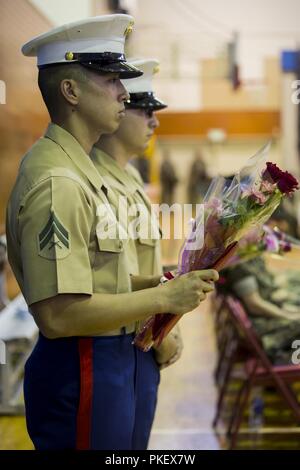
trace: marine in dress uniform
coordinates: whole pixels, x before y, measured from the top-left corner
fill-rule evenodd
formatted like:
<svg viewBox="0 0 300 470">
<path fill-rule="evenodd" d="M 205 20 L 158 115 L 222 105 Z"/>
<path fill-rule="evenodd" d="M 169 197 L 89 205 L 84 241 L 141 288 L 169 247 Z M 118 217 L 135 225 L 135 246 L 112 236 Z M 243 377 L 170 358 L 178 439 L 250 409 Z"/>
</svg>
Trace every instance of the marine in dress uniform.
<svg viewBox="0 0 300 470">
<path fill-rule="evenodd" d="M 115 134 L 102 136 L 98 143 L 94 147 L 91 154 L 92 160 L 103 178 L 107 181 L 118 196 L 122 195 L 127 197 L 129 208 L 131 204 L 140 205 L 145 209 L 141 215 L 141 228 L 147 227 L 147 230 L 140 230 L 136 235 L 136 246 L 140 275 L 162 276 L 160 245 L 159 241 L 160 237 L 158 221 L 151 212 L 151 202 L 145 192 L 143 183 L 138 173 L 133 166 L 127 163 L 138 150 L 146 149 L 150 138 L 159 123 L 154 112 L 168 107 L 154 95 L 152 82 L 153 76 L 158 70 L 159 62 L 153 59 L 142 59 L 128 62 L 143 71 L 143 75 L 138 79 L 126 80 L 122 81 L 130 95 L 130 99 L 126 103 L 126 115 Z M 120 163 L 114 153 L 114 145 L 116 141 L 127 150 L 126 159 Z M 131 125 L 130 119 L 132 115 L 141 128 L 135 128 L 129 136 L 126 128 Z M 153 234 L 151 238 L 151 229 Z M 108 150 L 107 154 L 104 149 Z"/>
<path fill-rule="evenodd" d="M 40 88 L 52 121 L 43 137 L 39 139 L 23 158 L 7 209 L 7 232 L 8 256 L 19 285 L 40 330 L 38 342 L 25 366 L 24 390 L 27 427 L 36 449 L 132 449 L 136 447 L 136 402 L 143 400 L 143 381 L 138 379 L 153 358 L 132 347 L 132 341 L 136 321 L 143 320 L 155 311 L 187 312 L 200 303 L 209 289 L 205 280 L 217 276 L 212 270 L 175 281 L 172 290 L 167 286 L 132 293 L 131 270 L 135 269 L 131 263 L 131 247 L 123 236 L 122 227 L 113 211 L 114 195 L 97 172 L 89 156 L 92 146 L 103 132 L 115 132 L 124 114 L 124 103 L 129 97 L 119 78 L 138 77 L 142 72 L 127 63 L 124 54 L 125 36 L 132 27 L 132 17 L 125 15 L 109 15 L 93 18 L 60 27 L 38 37 L 23 46 L 23 54 L 38 57 Z M 113 230 L 114 236 L 107 236 L 107 227 Z M 196 284 L 197 296 L 192 296 Z M 160 377 L 156 370 L 156 381 Z"/>
<path fill-rule="evenodd" d="M 115 207 L 116 211 L 139 215 L 139 229 L 133 235 L 128 229 L 129 242 L 134 244 L 136 252 L 135 256 L 138 261 L 138 274 L 145 277 L 145 283 L 150 287 L 158 284 L 163 273 L 161 261 L 160 242 L 160 230 L 157 218 L 151 209 L 151 202 L 145 192 L 143 182 L 137 170 L 127 162 L 140 151 L 144 151 L 153 132 L 159 123 L 153 112 L 166 108 L 165 104 L 155 96 L 153 89 L 153 76 L 158 71 L 159 61 L 152 59 L 142 59 L 128 62 L 143 71 L 143 76 L 128 80 L 124 80 L 123 83 L 130 94 L 130 98 L 126 104 L 126 114 L 118 129 L 114 134 L 102 136 L 92 150 L 91 157 L 100 175 L 115 194 L 118 205 Z M 150 432 L 149 424 L 153 421 L 157 390 L 154 371 L 157 370 L 157 362 L 161 367 L 175 361 L 181 355 L 182 343 L 178 326 L 172 332 L 162 345 L 153 355 L 153 369 L 147 371 L 143 378 L 144 384 L 149 383 L 148 402 L 154 404 L 153 408 L 145 408 L 142 403 L 137 408 L 139 432 L 139 448 L 146 448 Z M 150 412 L 150 419 L 145 419 L 146 414 Z M 132 117 L 138 125 L 133 127 Z M 128 215 L 127 220 L 127 229 L 130 222 L 130 218 Z M 130 128 L 135 130 L 132 132 L 126 132 Z M 131 210 L 135 206 L 137 210 Z"/>
</svg>

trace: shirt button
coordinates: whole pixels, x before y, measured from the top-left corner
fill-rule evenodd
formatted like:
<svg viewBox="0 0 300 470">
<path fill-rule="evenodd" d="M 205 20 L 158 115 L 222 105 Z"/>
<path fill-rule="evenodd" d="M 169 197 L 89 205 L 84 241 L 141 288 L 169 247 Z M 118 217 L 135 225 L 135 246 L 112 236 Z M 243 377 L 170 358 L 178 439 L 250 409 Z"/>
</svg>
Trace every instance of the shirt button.
<svg viewBox="0 0 300 470">
<path fill-rule="evenodd" d="M 121 240 L 119 243 L 119 248 L 121 249 L 123 247 L 123 243 Z"/>
</svg>

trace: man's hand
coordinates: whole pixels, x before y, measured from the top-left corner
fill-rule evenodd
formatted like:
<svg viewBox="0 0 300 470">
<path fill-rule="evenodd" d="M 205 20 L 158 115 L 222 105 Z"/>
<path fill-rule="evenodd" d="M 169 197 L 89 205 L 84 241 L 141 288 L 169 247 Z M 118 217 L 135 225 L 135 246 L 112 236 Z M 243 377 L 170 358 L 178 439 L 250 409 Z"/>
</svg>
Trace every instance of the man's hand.
<svg viewBox="0 0 300 470">
<path fill-rule="evenodd" d="M 195 308 L 213 288 L 212 281 L 218 280 L 218 273 L 213 270 L 192 272 L 157 287 L 119 294 L 108 294 L 96 293 L 92 295 L 76 294 L 60 294 L 35 303 L 30 306 L 36 322 L 43 334 L 50 339 L 74 336 L 93 336 L 105 333 L 136 321 L 144 320 L 151 315 L 159 313 L 185 313 Z M 109 310 L 110 315 L 106 314 Z"/>
<path fill-rule="evenodd" d="M 155 355 L 155 358 L 161 370 L 162 369 L 174 363 L 179 359 L 182 353 L 183 348 L 183 344 L 181 335 L 178 323 L 169 333 L 163 340 L 161 344 L 153 347 Z"/>
<path fill-rule="evenodd" d="M 206 294 L 214 290 L 214 284 L 219 278 L 218 272 L 213 269 L 209 270 L 193 271 L 170 281 L 164 284 L 161 288 L 161 293 L 163 296 L 166 307 L 165 312 L 176 314 L 183 314 L 194 310 L 200 303 L 202 301 L 206 299 Z"/>
</svg>

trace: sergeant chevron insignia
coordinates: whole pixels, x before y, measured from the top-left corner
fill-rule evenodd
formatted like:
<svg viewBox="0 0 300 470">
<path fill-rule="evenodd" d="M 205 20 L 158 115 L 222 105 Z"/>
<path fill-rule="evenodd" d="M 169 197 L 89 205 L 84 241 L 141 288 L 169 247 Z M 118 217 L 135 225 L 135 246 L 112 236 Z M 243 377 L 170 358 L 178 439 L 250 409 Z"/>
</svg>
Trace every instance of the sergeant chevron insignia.
<svg viewBox="0 0 300 470">
<path fill-rule="evenodd" d="M 71 242 L 68 230 L 66 229 L 55 214 L 54 212 L 51 212 L 49 219 L 46 224 L 42 231 L 38 235 L 38 251 L 40 256 L 49 259 L 60 259 L 64 258 L 69 255 L 71 251 L 70 242 Z"/>
</svg>

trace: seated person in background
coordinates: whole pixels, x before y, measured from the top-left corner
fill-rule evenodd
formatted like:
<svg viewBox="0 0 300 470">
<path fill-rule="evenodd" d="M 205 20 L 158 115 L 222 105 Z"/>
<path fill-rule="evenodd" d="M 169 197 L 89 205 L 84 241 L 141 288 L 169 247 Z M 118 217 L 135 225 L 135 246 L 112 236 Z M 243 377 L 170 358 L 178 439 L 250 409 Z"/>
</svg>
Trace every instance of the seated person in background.
<svg viewBox="0 0 300 470">
<path fill-rule="evenodd" d="M 272 295 L 272 299 L 276 304 L 280 303 L 282 308 L 287 311 L 292 313 L 300 314 L 300 271 L 298 270 L 288 270 L 276 274 L 275 281 L 275 285 L 277 288 Z"/>
<path fill-rule="evenodd" d="M 275 293 L 278 288 L 275 283 L 274 275 L 268 271 L 263 258 L 258 257 L 222 271 L 223 283 L 218 290 L 227 294 L 231 294 L 240 299 L 247 311 L 253 323 L 254 328 L 261 339 L 266 352 L 270 359 L 274 362 L 289 362 L 291 355 L 291 345 L 294 339 L 300 338 L 300 315 L 297 320 L 292 314 L 284 310 L 281 306 L 281 302 L 275 302 L 273 299 Z"/>
</svg>

